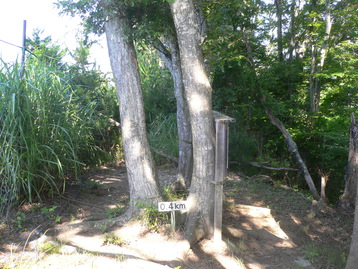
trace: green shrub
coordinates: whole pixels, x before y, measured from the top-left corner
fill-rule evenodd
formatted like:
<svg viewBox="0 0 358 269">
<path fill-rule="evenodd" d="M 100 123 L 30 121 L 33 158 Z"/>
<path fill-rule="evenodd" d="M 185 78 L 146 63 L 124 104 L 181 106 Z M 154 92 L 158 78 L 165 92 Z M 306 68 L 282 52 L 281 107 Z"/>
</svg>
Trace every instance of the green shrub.
<svg viewBox="0 0 358 269">
<path fill-rule="evenodd" d="M 160 227 L 165 224 L 168 224 L 169 220 L 168 213 L 166 212 L 159 212 L 157 208 L 150 204 L 144 203 L 136 203 L 135 205 L 141 209 L 142 210 L 142 214 L 140 215 L 139 219 L 145 223 L 149 229 L 150 230 L 155 232 L 159 231 Z"/>
</svg>

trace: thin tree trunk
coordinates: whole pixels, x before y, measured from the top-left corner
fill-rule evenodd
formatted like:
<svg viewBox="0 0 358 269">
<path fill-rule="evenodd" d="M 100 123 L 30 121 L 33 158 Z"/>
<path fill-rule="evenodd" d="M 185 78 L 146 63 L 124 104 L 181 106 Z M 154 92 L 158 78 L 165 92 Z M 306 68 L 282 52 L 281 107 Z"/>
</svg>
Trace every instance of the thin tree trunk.
<svg viewBox="0 0 358 269">
<path fill-rule="evenodd" d="M 248 29 L 245 27 L 243 27 L 242 31 L 245 43 L 246 50 L 247 54 L 247 59 L 254 76 L 256 77 L 256 73 L 254 60 L 253 51 L 251 40 L 254 34 L 253 33 L 252 29 Z M 251 120 L 251 115 L 252 105 L 250 104 L 248 105 L 247 106 L 247 113 L 246 122 L 244 130 L 244 133 L 247 133 L 247 131 L 249 128 Z"/>
<path fill-rule="evenodd" d="M 212 93 L 210 84 L 204 68 L 202 52 L 199 44 L 200 37 L 194 11 L 194 5 L 192 0 L 176 0 L 170 4 L 178 39 L 186 98 L 189 106 L 190 117 L 193 139 L 193 156 L 194 158 L 192 182 L 188 199 L 189 208 L 184 233 L 191 245 L 205 237 L 213 234 L 213 202 L 214 186 L 212 183 L 214 179 L 215 156 L 214 155 L 214 125 L 211 99 Z"/>
<path fill-rule="evenodd" d="M 174 84 L 174 90 L 177 103 L 177 121 L 179 141 L 179 153 L 178 172 L 176 186 L 179 189 L 185 189 L 190 187 L 192 175 L 193 158 L 192 145 L 192 135 L 190 123 L 189 110 L 184 94 L 184 87 L 181 67 L 180 64 L 180 59 L 178 43 L 176 37 L 166 39 L 166 46 L 159 40 L 155 46 L 158 52 L 172 76 Z"/>
<path fill-rule="evenodd" d="M 277 19 L 277 40 L 278 58 L 279 62 L 282 62 L 283 60 L 283 48 L 282 29 L 282 4 L 281 0 L 275 0 L 276 11 Z"/>
<path fill-rule="evenodd" d="M 313 40 L 312 42 L 311 40 L 311 64 L 310 75 L 309 84 L 310 82 L 309 91 L 309 96 L 310 108 L 310 112 L 317 112 L 316 99 L 317 94 L 316 93 L 316 77 L 315 79 L 316 71 L 316 47 Z"/>
<path fill-rule="evenodd" d="M 328 48 L 328 42 L 330 38 L 332 23 L 330 12 L 330 0 L 326 0 L 325 22 L 326 25 L 325 30 L 325 34 L 324 38 L 323 43 L 320 49 L 320 60 L 318 64 L 316 73 L 321 73 L 323 70 L 327 52 Z M 315 83 L 314 84 L 314 93 L 315 111 L 319 111 L 320 107 L 321 93 L 321 82 L 319 78 L 314 78 Z"/>
<path fill-rule="evenodd" d="M 326 23 L 324 40 L 321 49 L 321 57 L 320 61 L 319 68 L 318 72 L 321 72 L 323 69 L 326 57 L 328 46 L 328 42 L 330 38 L 332 23 L 330 11 L 330 0 L 326 0 L 325 22 Z"/>
<path fill-rule="evenodd" d="M 358 126 L 355 120 L 354 114 L 353 112 L 351 116 L 350 131 L 349 149 L 348 160 L 348 165 L 346 170 L 345 181 L 346 181 L 345 188 L 342 198 L 340 200 L 340 206 L 345 209 L 353 209 L 356 202 L 356 193 L 358 177 Z"/>
<path fill-rule="evenodd" d="M 313 40 L 313 36 L 311 39 L 311 60 L 310 83 L 310 112 L 318 112 L 320 108 L 320 100 L 321 95 L 320 88 L 321 86 L 320 79 L 316 77 L 317 74 L 322 72 L 324 65 L 328 48 L 328 42 L 330 38 L 332 23 L 330 11 L 330 6 L 331 0 L 326 0 L 325 21 L 325 35 L 321 47 L 317 49 L 316 41 Z M 312 1 L 313 8 L 315 8 L 315 1 Z M 313 22 L 315 22 L 317 18 L 313 18 Z"/>
<path fill-rule="evenodd" d="M 293 59 L 293 53 L 295 49 L 296 45 L 296 32 L 295 23 L 297 15 L 297 13 L 296 0 L 292 0 L 291 7 L 291 14 L 290 29 L 290 33 L 289 52 L 289 61 L 292 61 Z"/>
<path fill-rule="evenodd" d="M 200 43 L 204 42 L 207 34 L 207 24 L 205 16 L 202 8 L 203 4 L 203 0 L 195 0 L 194 3 L 195 8 L 195 12 L 197 23 L 199 27 L 200 41 Z"/>
<path fill-rule="evenodd" d="M 317 85 L 315 75 L 316 77 L 317 69 L 317 50 L 316 41 L 314 37 L 316 33 L 312 30 L 313 32 L 310 33 L 311 58 L 311 64 L 309 82 L 309 96 L 310 112 L 315 113 L 313 112 L 317 112 L 318 108 L 316 104 L 316 95 L 317 97 L 316 91 L 316 87 Z M 311 4 L 310 6 L 313 13 L 316 9 L 317 1 L 315 0 L 311 0 Z M 315 15 L 311 20 L 313 25 L 314 25 L 317 19 Z"/>
<path fill-rule="evenodd" d="M 320 197 L 315 186 L 310 174 L 306 166 L 299 153 L 297 145 L 293 139 L 291 135 L 287 130 L 281 121 L 275 117 L 267 106 L 263 95 L 261 93 L 260 97 L 260 101 L 264 107 L 266 113 L 270 120 L 272 124 L 279 128 L 284 137 L 285 138 L 288 149 L 293 159 L 296 163 L 298 167 L 302 172 L 308 186 L 315 199 L 319 200 Z"/>
<path fill-rule="evenodd" d="M 154 162 L 147 138 L 146 131 L 142 92 L 137 60 L 135 49 L 131 39 L 129 29 L 131 29 L 128 18 L 125 13 L 121 11 L 108 13 L 108 20 L 105 24 L 105 28 L 110 59 L 116 87 L 119 104 L 123 144 L 130 191 L 130 206 L 128 211 L 130 215 L 138 213 L 136 203 L 146 203 L 153 204 L 157 203 L 160 198 L 157 181 L 157 176 Z"/>
<path fill-rule="evenodd" d="M 358 177 L 358 126 L 352 113 L 351 119 L 350 132 L 349 154 L 348 171 L 348 180 L 347 180 L 345 192 L 342 198 L 344 203 L 346 203 L 349 205 L 355 198 L 355 213 L 353 231 L 351 242 L 350 250 L 347 262 L 345 269 L 353 269 L 357 268 L 358 262 L 358 194 L 358 183 L 357 185 Z"/>
<path fill-rule="evenodd" d="M 255 67 L 254 63 L 253 52 L 252 45 L 250 40 L 251 34 L 252 33 L 245 28 L 247 27 L 243 27 L 242 31 L 243 33 L 245 44 L 247 54 L 247 58 L 249 63 L 253 69 L 254 71 Z"/>
</svg>

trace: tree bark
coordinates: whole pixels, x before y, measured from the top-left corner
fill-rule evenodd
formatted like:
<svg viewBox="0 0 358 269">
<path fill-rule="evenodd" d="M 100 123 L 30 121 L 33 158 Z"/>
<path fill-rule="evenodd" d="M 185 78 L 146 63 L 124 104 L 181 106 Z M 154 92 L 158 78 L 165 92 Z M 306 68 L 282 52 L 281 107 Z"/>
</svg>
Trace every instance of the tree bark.
<svg viewBox="0 0 358 269">
<path fill-rule="evenodd" d="M 194 11 L 194 5 L 192 0 L 176 0 L 170 4 L 178 39 L 185 91 L 186 97 L 189 107 L 193 144 L 193 157 L 194 157 L 192 182 L 188 199 L 189 208 L 184 233 L 190 244 L 192 245 L 202 238 L 213 234 L 213 202 L 214 186 L 212 183 L 214 180 L 215 161 L 214 150 L 215 146 L 213 113 L 211 100 L 212 90 L 204 67 L 202 51 L 199 44 L 200 38 L 198 27 Z"/>
<path fill-rule="evenodd" d="M 346 184 L 345 185 L 345 189 L 342 197 L 340 200 L 340 206 L 345 209 L 350 210 L 348 209 L 353 209 L 356 202 L 357 185 L 358 177 L 358 126 L 355 120 L 353 112 L 351 116 L 350 131 L 349 149 L 348 160 L 348 165 L 346 171 L 345 180 Z"/>
<path fill-rule="evenodd" d="M 270 120 L 272 124 L 279 128 L 284 137 L 285 138 L 288 149 L 293 159 L 296 163 L 298 167 L 302 172 L 308 186 L 315 199 L 319 200 L 320 197 L 315 186 L 310 174 L 306 166 L 299 153 L 297 145 L 293 139 L 291 135 L 287 130 L 281 121 L 274 116 L 271 111 L 267 106 L 263 95 L 261 93 L 260 98 L 260 100 L 264 108 L 266 113 Z"/>
<path fill-rule="evenodd" d="M 176 186 L 179 189 L 184 189 L 189 188 L 191 184 L 193 164 L 192 137 L 188 105 L 185 99 L 184 86 L 182 72 L 180 64 L 181 63 L 180 58 L 178 42 L 176 37 L 168 38 L 165 41 L 165 46 L 159 39 L 155 46 L 158 52 L 172 76 L 174 84 L 174 89 L 177 105 L 177 121 L 179 141 L 179 153 L 178 172 Z"/>
<path fill-rule="evenodd" d="M 146 131 L 142 92 L 137 60 L 135 49 L 130 34 L 130 24 L 125 12 L 111 10 L 108 14 L 108 20 L 105 24 L 105 28 L 110 59 L 113 74 L 117 90 L 117 95 L 119 103 L 120 114 L 124 152 L 130 191 L 130 204 L 128 212 L 131 216 L 138 213 L 136 203 L 143 203 L 156 204 L 160 198 L 160 195 L 157 182 L 157 176 L 154 162 L 147 138 Z"/>
<path fill-rule="evenodd" d="M 349 205 L 355 198 L 355 213 L 353 231 L 351 243 L 350 250 L 347 262 L 345 269 L 353 269 L 357 268 L 358 260 L 358 194 L 358 183 L 357 185 L 358 177 L 358 126 L 356 122 L 353 113 L 351 119 L 350 132 L 349 155 L 348 174 L 348 178 L 345 191 L 342 200 Z"/>
</svg>

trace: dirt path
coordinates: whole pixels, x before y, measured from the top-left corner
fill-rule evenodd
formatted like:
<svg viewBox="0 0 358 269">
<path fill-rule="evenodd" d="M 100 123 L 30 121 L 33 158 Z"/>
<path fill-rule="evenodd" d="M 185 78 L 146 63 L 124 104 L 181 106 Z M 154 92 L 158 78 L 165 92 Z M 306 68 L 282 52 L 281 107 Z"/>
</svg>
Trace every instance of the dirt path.
<svg viewBox="0 0 358 269">
<path fill-rule="evenodd" d="M 110 229 L 103 225 L 96 226 L 92 229 L 72 229 L 58 233 L 55 238 L 45 237 L 47 229 L 55 226 L 114 218 L 124 212 L 129 200 L 125 166 L 102 167 L 87 174 L 81 181 L 71 185 L 65 195 L 44 203 L 33 205 L 22 205 L 21 212 L 14 216 L 12 222 L 0 223 L 0 268 L 160 268 L 306 268 L 344 268 L 345 258 L 348 250 L 352 223 L 352 216 L 341 215 L 330 209 L 320 210 L 300 194 L 292 190 L 273 185 L 271 181 L 260 178 L 248 178 L 231 173 L 224 185 L 225 200 L 223 221 L 225 242 L 219 246 L 208 240 L 201 241 L 193 249 L 188 249 L 186 242 L 182 240 L 179 232 L 172 233 L 169 225 L 157 225 L 151 232 L 139 221 L 134 221 L 123 227 Z M 163 186 L 172 185 L 175 180 L 175 168 L 168 166 L 159 168 L 160 181 Z"/>
</svg>

